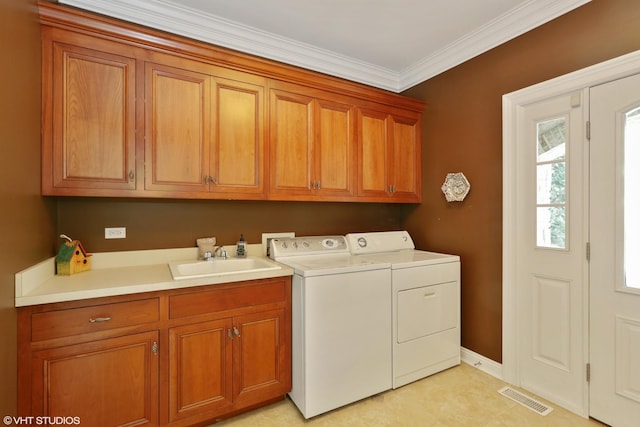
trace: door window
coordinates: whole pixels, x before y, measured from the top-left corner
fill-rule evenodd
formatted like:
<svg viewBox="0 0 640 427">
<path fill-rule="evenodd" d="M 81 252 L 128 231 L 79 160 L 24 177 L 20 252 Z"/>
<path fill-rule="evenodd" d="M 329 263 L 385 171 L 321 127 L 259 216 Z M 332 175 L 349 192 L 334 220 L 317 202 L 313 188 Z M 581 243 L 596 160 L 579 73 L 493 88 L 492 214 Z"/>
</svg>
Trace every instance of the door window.
<svg viewBox="0 0 640 427">
<path fill-rule="evenodd" d="M 566 222 L 567 214 L 567 186 L 566 175 L 567 159 L 566 152 L 567 130 L 567 117 L 561 117 L 537 123 L 537 163 L 536 170 L 537 200 L 536 204 L 537 212 L 537 246 L 545 248 L 567 249 L 567 226 Z"/>
<path fill-rule="evenodd" d="M 640 129 L 640 107 L 636 107 L 625 114 L 624 133 L 624 174 L 623 178 L 624 234 L 624 286 L 632 288 L 640 289 L 640 246 Z"/>
</svg>

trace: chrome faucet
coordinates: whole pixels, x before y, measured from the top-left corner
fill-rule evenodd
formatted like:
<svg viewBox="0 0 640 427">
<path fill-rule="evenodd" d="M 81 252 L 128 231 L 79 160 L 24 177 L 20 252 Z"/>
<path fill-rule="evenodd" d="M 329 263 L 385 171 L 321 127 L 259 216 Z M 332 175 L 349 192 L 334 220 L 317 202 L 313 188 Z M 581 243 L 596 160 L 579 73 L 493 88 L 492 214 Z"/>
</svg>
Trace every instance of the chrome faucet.
<svg viewBox="0 0 640 427">
<path fill-rule="evenodd" d="M 203 256 L 203 260 L 207 261 L 211 261 L 215 259 L 216 258 L 225 259 L 228 257 L 227 252 L 224 247 L 224 246 L 221 245 L 217 247 L 212 251 L 208 251 L 204 252 Z"/>
<path fill-rule="evenodd" d="M 213 254 L 215 258 L 219 258 L 226 259 L 228 255 L 227 256 L 227 252 L 224 247 L 225 246 L 220 245 L 215 249 Z"/>
</svg>

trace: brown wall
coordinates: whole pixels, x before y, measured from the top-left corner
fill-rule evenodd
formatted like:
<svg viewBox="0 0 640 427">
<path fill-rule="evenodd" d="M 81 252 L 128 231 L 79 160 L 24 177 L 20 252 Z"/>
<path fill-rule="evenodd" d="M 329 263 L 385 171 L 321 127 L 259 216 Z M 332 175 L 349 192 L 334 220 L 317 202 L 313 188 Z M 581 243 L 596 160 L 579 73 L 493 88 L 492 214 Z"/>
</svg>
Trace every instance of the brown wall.
<svg viewBox="0 0 640 427">
<path fill-rule="evenodd" d="M 360 231 L 398 229 L 401 223 L 399 206 L 383 204 L 237 201 L 159 200 L 141 200 L 60 198 L 58 202 L 58 231 L 80 240 L 89 252 L 166 248 L 175 247 L 193 247 L 197 237 L 215 236 L 219 244 L 235 244 L 242 232 L 249 243 L 261 243 L 261 232 L 276 232 L 293 231 L 298 235 L 331 234 L 344 234 L 351 231 Z M 104 240 L 104 227 L 127 227 L 127 238 L 120 240 Z"/>
<path fill-rule="evenodd" d="M 51 255 L 55 230 L 55 203 L 43 200 L 40 195 L 40 33 L 37 21 L 36 0 L 1 0 L 0 5 L 0 55 L 3 59 L 0 69 L 0 142 L 2 150 L 0 157 L 0 234 L 2 238 L 2 247 L 0 259 L 0 416 L 16 415 L 16 312 L 14 306 L 14 273 Z"/>
<path fill-rule="evenodd" d="M 2 0 L 0 4 L 0 52 L 12 67 L 0 67 L 0 140 L 2 144 L 0 192 L 0 226 L 5 244 L 0 263 L 0 415 L 15 413 L 16 328 L 14 302 L 14 273 L 53 254 L 60 241 L 56 235 L 63 232 L 83 241 L 90 251 L 103 251 L 193 246 L 195 237 L 215 234 L 223 244 L 234 243 L 241 231 L 251 243 L 258 242 L 262 231 L 296 231 L 299 235 L 407 228 L 420 248 L 461 254 L 463 263 L 462 333 L 464 346 L 496 361 L 501 361 L 501 143 L 501 95 L 640 48 L 640 4 L 635 0 L 596 0 L 546 25 L 410 89 L 405 93 L 428 102 L 424 118 L 424 203 L 418 206 L 336 203 L 321 204 L 212 201 L 161 201 L 101 199 L 43 198 L 39 197 L 40 153 L 40 91 L 39 35 L 34 0 Z M 446 203 L 440 189 L 446 173 L 463 171 L 472 183 L 471 193 L 463 203 Z M 127 226 L 127 240 L 104 241 L 103 227 Z"/>
<path fill-rule="evenodd" d="M 423 124 L 424 203 L 409 214 L 403 226 L 411 233 L 419 247 L 460 254 L 462 263 L 462 346 L 496 361 L 502 361 L 501 323 L 502 319 L 502 125 L 501 96 L 507 93 L 640 49 L 640 3 L 636 0 L 594 0 L 584 6 L 532 31 L 410 89 L 405 94 L 428 102 Z M 471 192 L 463 203 L 447 203 L 439 189 L 447 173 L 462 171 L 471 183 Z"/>
</svg>

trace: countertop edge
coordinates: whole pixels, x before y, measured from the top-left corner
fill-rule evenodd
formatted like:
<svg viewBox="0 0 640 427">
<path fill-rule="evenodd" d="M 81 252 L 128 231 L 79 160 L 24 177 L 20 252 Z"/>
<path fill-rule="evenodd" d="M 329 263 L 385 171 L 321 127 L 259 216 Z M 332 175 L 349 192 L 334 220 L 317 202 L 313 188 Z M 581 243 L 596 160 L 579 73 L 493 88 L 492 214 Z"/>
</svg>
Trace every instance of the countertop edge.
<svg viewBox="0 0 640 427">
<path fill-rule="evenodd" d="M 43 304 L 158 291 L 263 279 L 293 275 L 293 269 L 269 259 L 281 269 L 244 273 L 176 280 L 172 279 L 167 262 L 179 260 L 195 259 L 197 255 L 197 248 L 180 248 L 174 249 L 101 253 L 92 254 L 97 262 L 92 262 L 93 270 L 70 276 L 55 276 L 55 257 L 44 260 L 15 274 L 15 308 Z M 102 276 L 108 276 L 112 270 L 114 274 L 121 268 L 137 268 L 139 274 L 148 270 L 151 277 L 162 277 L 150 281 L 132 280 L 131 284 L 123 285 L 122 278 L 114 278 L 111 284 L 108 278 L 101 277 L 103 285 L 82 287 L 83 278 L 92 279 L 91 271 L 95 271 Z M 261 244 L 248 245 L 248 256 L 266 258 L 261 253 Z"/>
</svg>

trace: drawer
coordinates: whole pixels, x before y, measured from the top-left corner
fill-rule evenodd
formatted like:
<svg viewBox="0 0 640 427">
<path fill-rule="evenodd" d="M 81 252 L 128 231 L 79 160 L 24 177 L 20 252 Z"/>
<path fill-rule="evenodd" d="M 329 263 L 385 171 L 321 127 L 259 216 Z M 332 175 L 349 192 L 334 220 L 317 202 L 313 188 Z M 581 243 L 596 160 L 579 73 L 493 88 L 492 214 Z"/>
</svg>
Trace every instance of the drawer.
<svg viewBox="0 0 640 427">
<path fill-rule="evenodd" d="M 453 328 L 458 327 L 459 311 L 459 301 L 458 282 L 451 282 L 401 291 L 397 293 L 397 306 L 396 310 L 397 322 L 397 342 L 401 343 Z"/>
<path fill-rule="evenodd" d="M 229 288 L 171 296 L 169 302 L 169 317 L 172 319 L 198 315 L 221 311 L 254 306 L 272 303 L 283 302 L 286 300 L 286 288 L 284 280 L 276 281 L 248 286 L 243 286 L 235 288 Z"/>
<path fill-rule="evenodd" d="M 159 321 L 159 302 L 157 298 L 147 299 L 127 302 L 97 305 L 91 306 L 37 313 L 32 315 L 32 341 L 36 341 L 77 335 L 148 323 Z"/>
</svg>

